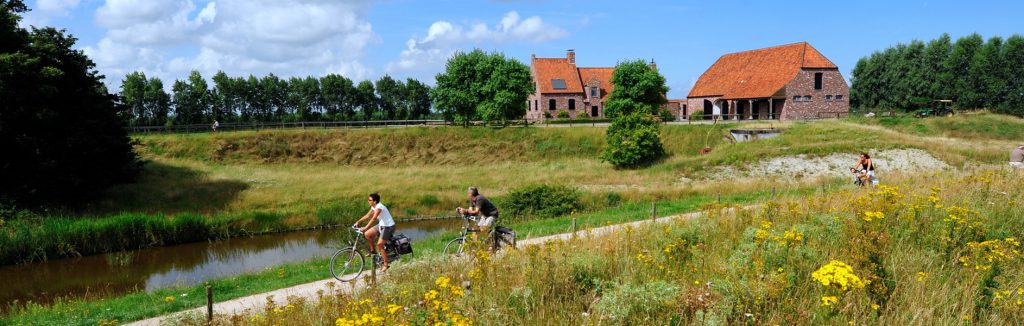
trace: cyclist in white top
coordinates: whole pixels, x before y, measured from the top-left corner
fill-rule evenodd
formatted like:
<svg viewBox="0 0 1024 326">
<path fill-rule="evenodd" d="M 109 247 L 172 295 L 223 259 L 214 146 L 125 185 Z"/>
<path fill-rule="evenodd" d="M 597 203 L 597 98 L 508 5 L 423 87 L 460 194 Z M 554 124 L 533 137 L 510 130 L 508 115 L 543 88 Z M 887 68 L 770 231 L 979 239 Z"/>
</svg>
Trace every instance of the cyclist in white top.
<svg viewBox="0 0 1024 326">
<path fill-rule="evenodd" d="M 383 260 L 381 272 L 385 272 L 389 267 L 388 257 L 384 248 L 386 242 L 390 241 L 395 231 L 395 222 L 387 207 L 380 202 L 380 196 L 376 193 L 371 193 L 368 198 L 370 209 L 367 214 L 354 223 L 353 227 L 358 228 L 364 235 L 371 249 L 371 252 L 379 252 Z M 375 221 L 379 221 L 376 228 L 372 228 Z M 358 225 L 365 220 L 366 224 L 362 227 Z M 373 238 L 380 235 L 375 244 Z"/>
</svg>

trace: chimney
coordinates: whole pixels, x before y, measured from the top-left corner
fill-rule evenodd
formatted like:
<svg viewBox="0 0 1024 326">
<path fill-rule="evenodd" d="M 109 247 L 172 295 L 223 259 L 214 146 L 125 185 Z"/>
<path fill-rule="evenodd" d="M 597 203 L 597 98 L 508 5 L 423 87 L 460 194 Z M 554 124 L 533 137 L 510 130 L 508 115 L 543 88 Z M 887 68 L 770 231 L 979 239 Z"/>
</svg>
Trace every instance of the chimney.
<svg viewBox="0 0 1024 326">
<path fill-rule="evenodd" d="M 653 58 L 652 58 L 649 64 L 649 67 L 656 71 L 657 71 L 657 66 Z"/>
<path fill-rule="evenodd" d="M 567 58 L 569 64 L 571 64 L 575 65 L 575 54 L 574 49 L 568 49 L 566 58 Z"/>
<path fill-rule="evenodd" d="M 531 60 L 536 60 L 536 54 L 531 54 Z"/>
</svg>

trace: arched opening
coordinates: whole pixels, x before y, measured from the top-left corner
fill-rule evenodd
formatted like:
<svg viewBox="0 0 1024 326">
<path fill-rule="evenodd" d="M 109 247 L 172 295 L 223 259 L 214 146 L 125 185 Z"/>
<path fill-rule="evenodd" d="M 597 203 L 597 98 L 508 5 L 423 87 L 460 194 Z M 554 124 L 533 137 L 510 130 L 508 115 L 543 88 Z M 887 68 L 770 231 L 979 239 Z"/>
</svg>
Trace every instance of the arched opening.
<svg viewBox="0 0 1024 326">
<path fill-rule="evenodd" d="M 747 113 L 749 110 L 748 106 L 748 102 L 745 100 L 741 100 L 737 102 L 736 113 L 739 120 L 742 120 L 746 118 Z"/>
<path fill-rule="evenodd" d="M 713 114 L 714 110 L 714 106 L 712 102 L 708 100 L 705 99 L 703 103 L 703 114 L 705 119 L 708 119 Z"/>
</svg>

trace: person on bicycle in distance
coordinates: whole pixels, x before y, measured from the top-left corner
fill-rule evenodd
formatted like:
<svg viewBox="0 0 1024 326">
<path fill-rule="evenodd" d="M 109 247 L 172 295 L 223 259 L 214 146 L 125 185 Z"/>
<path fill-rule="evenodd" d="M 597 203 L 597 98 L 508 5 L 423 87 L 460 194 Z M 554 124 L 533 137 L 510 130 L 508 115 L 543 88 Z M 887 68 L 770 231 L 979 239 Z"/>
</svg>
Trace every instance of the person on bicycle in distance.
<svg viewBox="0 0 1024 326">
<path fill-rule="evenodd" d="M 467 194 L 470 200 L 472 206 L 468 208 L 457 207 L 457 211 L 459 214 L 470 215 L 479 217 L 477 227 L 479 232 L 486 234 L 489 234 L 490 230 L 495 224 L 499 216 L 498 208 L 488 199 L 485 196 L 481 195 L 476 187 L 469 187 L 467 190 Z"/>
<path fill-rule="evenodd" d="M 368 201 L 370 210 L 352 226 L 358 228 L 364 235 L 369 245 L 371 253 L 378 252 L 384 261 L 380 272 L 386 272 L 389 267 L 389 263 L 387 254 L 384 248 L 386 243 L 391 240 L 395 230 L 395 222 L 387 207 L 380 202 L 380 197 L 378 193 L 373 193 L 368 196 Z M 372 228 L 375 221 L 379 221 L 376 228 Z M 362 227 L 358 225 L 365 220 L 366 224 Z M 374 243 L 374 237 L 380 236 Z"/>
<path fill-rule="evenodd" d="M 868 181 L 870 181 L 872 185 L 878 185 L 878 180 L 875 175 L 875 166 L 869 154 L 862 152 L 860 155 L 858 162 L 852 170 L 856 170 L 862 174 L 867 176 Z"/>
</svg>

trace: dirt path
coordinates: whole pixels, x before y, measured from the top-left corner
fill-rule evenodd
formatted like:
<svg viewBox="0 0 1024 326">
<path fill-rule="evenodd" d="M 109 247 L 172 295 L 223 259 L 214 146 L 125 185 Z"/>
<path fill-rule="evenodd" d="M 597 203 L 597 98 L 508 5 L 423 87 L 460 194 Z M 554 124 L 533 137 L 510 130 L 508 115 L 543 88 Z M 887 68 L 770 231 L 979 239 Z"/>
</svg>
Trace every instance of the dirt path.
<svg viewBox="0 0 1024 326">
<path fill-rule="evenodd" d="M 285 305 L 289 296 L 300 297 L 308 299 L 316 299 L 318 291 L 330 291 L 329 283 L 335 284 L 334 290 L 350 293 L 366 287 L 369 279 L 365 276 L 361 281 L 338 285 L 338 281 L 332 278 L 234 299 L 214 304 L 213 309 L 216 315 L 231 315 L 260 310 L 265 306 L 268 296 L 273 296 L 273 301 L 278 305 Z M 653 222 L 650 220 L 637 221 L 582 230 L 572 233 L 564 233 L 522 240 L 517 242 L 517 246 L 524 246 L 539 245 L 547 242 L 559 240 L 568 240 L 575 235 L 596 236 L 607 234 L 629 226 L 635 227 Z M 179 316 L 190 314 L 205 314 L 206 306 L 134 322 L 126 325 L 137 326 L 145 325 L 150 326 L 160 325 L 165 320 L 172 320 Z M 690 213 L 658 218 L 654 223 L 665 223 L 675 220 L 687 220 L 701 216 L 701 212 Z M 416 261 L 409 264 L 397 265 L 393 268 L 412 268 L 427 261 Z M 377 276 L 381 278 L 386 278 L 386 274 Z"/>
</svg>

